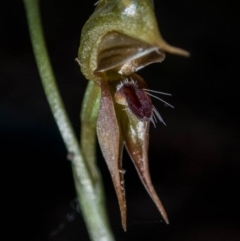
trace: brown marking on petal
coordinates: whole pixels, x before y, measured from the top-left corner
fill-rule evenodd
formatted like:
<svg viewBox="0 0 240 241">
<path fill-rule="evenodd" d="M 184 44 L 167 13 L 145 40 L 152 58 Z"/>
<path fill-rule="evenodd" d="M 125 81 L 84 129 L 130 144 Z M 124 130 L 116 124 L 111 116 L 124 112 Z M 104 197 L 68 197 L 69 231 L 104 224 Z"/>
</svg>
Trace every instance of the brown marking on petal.
<svg viewBox="0 0 240 241">
<path fill-rule="evenodd" d="M 97 134 L 101 150 L 110 172 L 119 203 L 122 221 L 122 225 L 124 230 L 126 231 L 126 207 L 125 194 L 123 173 L 120 173 L 119 170 L 122 170 L 122 159 L 123 141 L 119 129 L 118 122 L 116 116 L 112 98 L 110 90 L 107 81 L 101 80 L 101 96 L 99 112 L 97 123 Z"/>
</svg>

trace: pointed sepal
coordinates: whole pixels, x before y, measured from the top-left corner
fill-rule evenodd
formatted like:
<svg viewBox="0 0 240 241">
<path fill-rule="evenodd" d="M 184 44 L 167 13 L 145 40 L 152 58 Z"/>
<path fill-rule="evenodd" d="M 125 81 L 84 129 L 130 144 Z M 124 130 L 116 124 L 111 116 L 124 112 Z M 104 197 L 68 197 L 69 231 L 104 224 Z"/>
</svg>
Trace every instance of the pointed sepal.
<svg viewBox="0 0 240 241">
<path fill-rule="evenodd" d="M 123 143 L 116 116 L 113 102 L 110 89 L 107 82 L 101 79 L 101 96 L 100 105 L 97 123 L 97 133 L 98 139 L 102 153 L 106 162 L 111 175 L 114 186 L 117 196 L 120 208 L 123 229 L 126 231 L 126 206 L 125 195 L 124 180 L 122 168 L 122 155 Z"/>
<path fill-rule="evenodd" d="M 169 223 L 167 215 L 165 210 L 152 184 L 150 176 L 148 162 L 149 162 L 148 157 L 149 133 L 149 129 L 150 119 L 144 120 L 143 118 L 139 118 L 138 114 L 134 113 L 129 105 L 131 102 L 127 101 L 130 97 L 126 95 L 132 95 L 131 97 L 136 99 L 132 102 L 139 102 L 138 106 L 139 108 L 139 114 L 145 102 L 148 102 L 147 107 L 149 103 L 146 98 L 148 98 L 146 95 L 145 97 L 141 94 L 140 96 L 136 95 L 140 88 L 144 87 L 143 79 L 138 76 L 134 74 L 135 75 L 131 75 L 132 81 L 126 81 L 121 84 L 124 86 L 135 85 L 135 93 L 128 91 L 122 98 L 126 97 L 125 104 L 126 108 L 123 111 L 122 105 L 116 104 L 115 105 L 118 120 L 120 124 L 121 131 L 123 136 L 125 146 L 134 164 L 140 178 L 144 186 L 157 207 L 166 223 Z M 140 98 L 144 98 L 146 100 L 140 100 Z M 123 99 L 120 103 L 124 103 Z M 134 91 L 134 88 L 131 90 Z M 118 94 L 118 92 L 114 95 Z M 139 98 L 138 100 L 135 98 Z M 141 90 L 144 91 L 144 89 Z"/>
</svg>

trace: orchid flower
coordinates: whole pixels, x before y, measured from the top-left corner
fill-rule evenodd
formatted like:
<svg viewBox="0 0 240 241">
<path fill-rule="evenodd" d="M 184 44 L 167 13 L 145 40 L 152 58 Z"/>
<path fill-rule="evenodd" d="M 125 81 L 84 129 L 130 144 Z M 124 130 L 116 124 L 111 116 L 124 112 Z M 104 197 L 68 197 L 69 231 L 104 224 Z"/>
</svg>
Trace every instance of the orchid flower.
<svg viewBox="0 0 240 241">
<path fill-rule="evenodd" d="M 85 156 L 89 163 L 89 169 L 94 164 L 95 144 L 95 134 L 96 132 L 102 153 L 109 169 L 117 196 L 120 208 L 123 229 L 126 230 L 126 206 L 124 182 L 124 172 L 122 168 L 122 155 L 123 147 L 125 147 L 134 164 L 140 178 L 144 186 L 157 207 L 166 223 L 169 223 L 168 218 L 163 206 L 152 184 L 149 172 L 148 161 L 149 127 L 151 120 L 154 124 L 157 117 L 162 121 L 161 117 L 153 105 L 144 80 L 138 75 L 135 72 L 149 64 L 163 61 L 167 52 L 184 56 L 190 55 L 187 51 L 171 46 L 164 41 L 160 34 L 154 12 L 153 0 L 101 0 L 96 3 L 96 8 L 94 12 L 86 23 L 82 31 L 81 40 L 78 57 L 78 61 L 82 72 L 89 81 L 88 87 L 85 95 L 82 113 L 82 149 L 85 150 Z"/>
</svg>

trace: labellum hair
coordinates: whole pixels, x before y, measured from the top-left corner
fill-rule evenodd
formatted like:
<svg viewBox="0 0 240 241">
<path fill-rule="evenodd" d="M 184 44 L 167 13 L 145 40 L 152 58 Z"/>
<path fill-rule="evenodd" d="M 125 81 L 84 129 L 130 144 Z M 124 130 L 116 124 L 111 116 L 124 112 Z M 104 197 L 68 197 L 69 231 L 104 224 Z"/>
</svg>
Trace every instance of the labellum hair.
<svg viewBox="0 0 240 241">
<path fill-rule="evenodd" d="M 162 204 L 157 195 L 151 182 L 148 166 L 148 157 L 149 127 L 150 121 L 155 122 L 157 117 L 164 123 L 161 117 L 152 104 L 150 97 L 152 95 L 144 80 L 139 76 L 135 72 L 151 63 L 164 61 L 166 51 L 167 52 L 184 56 L 190 56 L 187 51 L 171 46 L 164 41 L 160 34 L 154 12 L 153 0 L 102 0 L 98 1 L 94 12 L 86 23 L 82 31 L 78 59 L 83 74 L 90 81 L 86 98 L 90 103 L 88 111 L 95 111 L 94 104 L 96 102 L 97 110 L 96 118 L 92 118 L 93 114 L 88 115 L 91 120 L 91 129 L 96 127 L 99 144 L 111 175 L 116 192 L 120 208 L 122 220 L 122 226 L 126 231 L 126 204 L 125 197 L 124 180 L 122 168 L 122 154 L 123 146 L 125 146 L 134 164 L 142 182 L 151 197 L 162 215 L 166 223 L 168 223 L 168 218 Z M 125 109 L 123 112 L 123 105 Z"/>
</svg>

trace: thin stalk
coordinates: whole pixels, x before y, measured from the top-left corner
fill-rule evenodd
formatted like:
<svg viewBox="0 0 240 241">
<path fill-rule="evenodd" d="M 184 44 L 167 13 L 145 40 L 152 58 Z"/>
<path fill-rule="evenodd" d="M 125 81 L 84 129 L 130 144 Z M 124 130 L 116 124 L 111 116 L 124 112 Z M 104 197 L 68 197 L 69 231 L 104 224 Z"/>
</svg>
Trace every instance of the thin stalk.
<svg viewBox="0 0 240 241">
<path fill-rule="evenodd" d="M 38 4 L 38 0 L 23 0 L 25 5 L 26 12 L 32 45 L 39 72 L 46 96 L 50 106 L 51 110 L 59 129 L 68 152 L 73 157 L 72 162 L 72 167 L 75 185 L 78 199 L 89 234 L 92 241 L 113 241 L 114 239 L 110 230 L 105 209 L 105 206 L 102 200 L 104 195 L 103 193 L 102 182 L 99 176 L 97 182 L 93 181 L 88 167 L 82 155 L 78 141 L 71 125 L 61 98 L 59 92 L 52 69 L 48 55 L 43 34 L 40 17 Z"/>
</svg>

